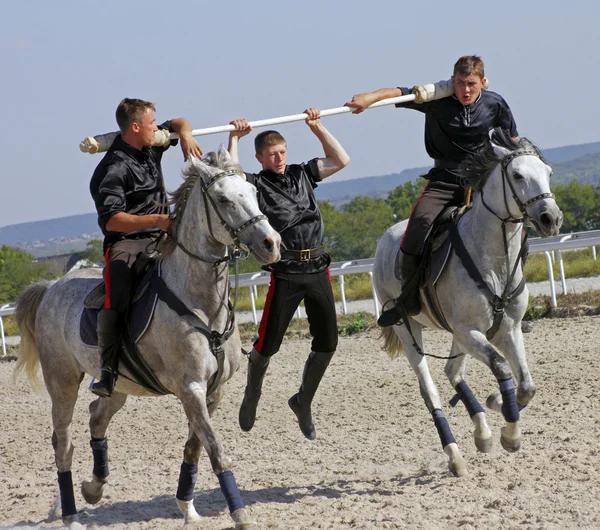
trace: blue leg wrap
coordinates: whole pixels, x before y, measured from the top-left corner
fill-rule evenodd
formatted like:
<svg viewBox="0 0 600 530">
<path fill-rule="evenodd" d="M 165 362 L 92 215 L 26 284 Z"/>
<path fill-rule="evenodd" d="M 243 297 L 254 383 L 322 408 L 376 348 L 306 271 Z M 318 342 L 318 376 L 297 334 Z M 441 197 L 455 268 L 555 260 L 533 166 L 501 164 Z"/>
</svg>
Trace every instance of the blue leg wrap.
<svg viewBox="0 0 600 530">
<path fill-rule="evenodd" d="M 456 387 L 456 391 L 459 398 L 463 403 L 467 410 L 471 418 L 477 413 L 484 412 L 483 408 L 467 384 L 464 380 L 460 381 Z"/>
<path fill-rule="evenodd" d="M 512 378 L 509 378 L 504 380 L 499 380 L 499 384 L 503 402 L 501 410 L 506 421 L 512 423 L 517 422 L 520 417 L 519 408 L 517 402 L 514 382 Z"/>
<path fill-rule="evenodd" d="M 233 473 L 230 471 L 226 471 L 217 475 L 220 483 L 221 490 L 226 499 L 231 514 L 232 512 L 245 507 L 243 502 L 236 482 Z"/>
<path fill-rule="evenodd" d="M 197 480 L 198 470 L 198 464 L 190 464 L 183 462 L 180 469 L 178 487 L 176 497 L 178 500 L 189 501 L 193 499 L 195 485 Z"/>
<path fill-rule="evenodd" d="M 74 497 L 72 477 L 71 471 L 64 472 L 57 472 L 61 503 L 62 518 L 77 514 Z"/>
<path fill-rule="evenodd" d="M 99 478 L 105 479 L 109 475 L 108 462 L 108 446 L 106 437 L 98 439 L 92 438 L 90 445 L 92 449 L 94 465 L 93 470 L 93 474 Z"/>
<path fill-rule="evenodd" d="M 432 414 L 433 419 L 441 441 L 443 447 L 451 443 L 456 443 L 455 439 L 452 434 L 449 425 L 445 416 L 441 409 L 433 409 Z"/>
</svg>

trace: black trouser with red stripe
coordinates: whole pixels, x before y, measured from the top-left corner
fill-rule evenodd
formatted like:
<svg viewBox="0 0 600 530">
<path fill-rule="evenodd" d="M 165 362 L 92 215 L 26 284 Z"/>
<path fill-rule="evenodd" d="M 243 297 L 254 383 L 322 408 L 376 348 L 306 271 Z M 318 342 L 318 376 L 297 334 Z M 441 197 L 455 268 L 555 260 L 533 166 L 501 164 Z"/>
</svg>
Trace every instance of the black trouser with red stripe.
<svg viewBox="0 0 600 530">
<path fill-rule="evenodd" d="M 446 207 L 463 205 L 464 201 L 465 190 L 461 185 L 429 180 L 419 199 L 412 210 L 407 227 L 400 245 L 404 253 L 414 256 L 422 256 L 426 239 L 427 238 L 435 220 Z"/>
<path fill-rule="evenodd" d="M 148 238 L 143 239 L 129 240 L 122 240 L 115 243 L 106 251 L 105 256 L 106 263 L 104 271 L 104 278 L 106 291 L 106 295 L 104 309 L 112 309 L 116 310 L 120 313 L 124 313 L 127 309 L 129 305 L 133 287 L 134 277 L 133 265 L 139 253 L 144 252 L 146 248 L 153 239 Z"/>
<path fill-rule="evenodd" d="M 312 337 L 312 351 L 319 352 L 333 352 L 337 349 L 338 335 L 335 305 L 332 289 L 329 268 L 320 272 L 307 274 L 293 274 L 278 272 L 271 272 L 271 281 L 262 318 L 259 327 L 258 338 L 254 344 L 254 348 L 264 357 L 269 357 L 278 352 L 286 330 L 300 302 L 304 299 L 305 307 Z"/>
</svg>

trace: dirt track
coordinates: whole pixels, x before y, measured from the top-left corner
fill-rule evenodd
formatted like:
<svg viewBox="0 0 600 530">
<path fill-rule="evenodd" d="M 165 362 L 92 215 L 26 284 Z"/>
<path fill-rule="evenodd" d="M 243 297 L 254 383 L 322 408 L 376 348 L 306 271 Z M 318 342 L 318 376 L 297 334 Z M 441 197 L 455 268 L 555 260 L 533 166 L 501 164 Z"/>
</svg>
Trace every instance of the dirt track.
<svg viewBox="0 0 600 530">
<path fill-rule="evenodd" d="M 285 401 L 295 392 L 310 344 L 304 340 L 288 340 L 271 365 L 256 426 L 250 434 L 242 433 L 237 425 L 237 412 L 245 380 L 245 366 L 228 385 L 223 405 L 214 422 L 235 465 L 235 473 L 249 511 L 264 529 L 503 528 L 600 528 L 600 407 L 598 403 L 600 371 L 600 317 L 540 321 L 526 337 L 529 362 L 539 392 L 522 416 L 523 447 L 518 454 L 508 454 L 500 448 L 499 433 L 503 420 L 491 411 L 487 417 L 495 436 L 495 447 L 489 455 L 475 452 L 470 419 L 462 406 L 444 408 L 468 467 L 468 474 L 460 480 L 449 475 L 435 429 L 419 394 L 417 381 L 403 357 L 392 363 L 380 349 L 376 331 L 343 340 L 313 407 L 319 438 L 313 443 L 303 438 Z M 88 391 L 82 390 L 73 425 L 75 449 L 73 469 L 77 505 L 82 514 L 82 523 L 91 528 L 108 525 L 117 529 L 180 528 L 182 521 L 173 498 L 187 429 L 182 409 L 173 397 L 146 399 L 131 398 L 112 423 L 109 434 L 111 476 L 104 499 L 96 506 L 86 505 L 77 489 L 81 480 L 91 477 L 92 461 L 87 424 Z M 45 392 L 34 394 L 24 380 L 11 384 L 14 363 L 0 363 L 0 507 L 0 527 L 51 528 L 61 525 L 46 518 L 56 493 L 56 476 L 50 439 L 51 432 L 49 400 Z M 206 518 L 201 528 L 225 530 L 232 527 L 217 481 L 203 455 L 196 491 L 196 509 Z M 471 361 L 468 381 L 481 402 L 497 386 L 483 365 Z M 448 335 L 426 331 L 425 340 L 430 351 L 441 354 L 448 352 Z M 454 394 L 442 373 L 443 361 L 429 362 L 445 402 Z"/>
</svg>

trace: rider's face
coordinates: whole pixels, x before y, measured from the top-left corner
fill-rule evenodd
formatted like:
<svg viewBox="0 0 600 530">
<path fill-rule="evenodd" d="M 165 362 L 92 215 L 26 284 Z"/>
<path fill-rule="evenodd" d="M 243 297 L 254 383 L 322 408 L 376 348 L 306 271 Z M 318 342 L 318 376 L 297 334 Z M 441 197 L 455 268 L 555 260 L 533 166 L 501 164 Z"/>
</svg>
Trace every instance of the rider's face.
<svg viewBox="0 0 600 530">
<path fill-rule="evenodd" d="M 132 125 L 133 129 L 139 137 L 141 145 L 146 146 L 152 146 L 154 142 L 155 133 L 158 129 L 155 118 L 154 112 L 152 109 L 148 108 L 139 121 L 134 122 Z"/>
<path fill-rule="evenodd" d="M 256 158 L 262 166 L 264 170 L 270 170 L 280 175 L 285 173 L 285 169 L 287 164 L 287 147 L 285 143 L 264 147 L 261 152 L 256 154 Z"/>
<path fill-rule="evenodd" d="M 463 105 L 469 105 L 475 102 L 479 96 L 482 89 L 485 83 L 485 77 L 483 79 L 476 74 L 463 75 L 459 73 L 452 77 L 455 95 Z"/>
</svg>

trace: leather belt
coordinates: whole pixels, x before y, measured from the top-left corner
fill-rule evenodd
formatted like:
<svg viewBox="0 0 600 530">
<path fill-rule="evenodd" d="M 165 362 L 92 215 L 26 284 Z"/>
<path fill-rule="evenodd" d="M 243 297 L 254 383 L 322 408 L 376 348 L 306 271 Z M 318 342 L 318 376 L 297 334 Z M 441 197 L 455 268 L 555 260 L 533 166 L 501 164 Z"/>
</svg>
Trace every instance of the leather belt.
<svg viewBox="0 0 600 530">
<path fill-rule="evenodd" d="M 434 162 L 434 168 L 455 170 L 459 168 L 460 164 L 459 162 L 445 160 L 435 159 Z"/>
<path fill-rule="evenodd" d="M 281 259 L 291 259 L 301 261 L 308 261 L 311 259 L 317 258 L 325 253 L 324 245 L 320 245 L 322 246 L 313 249 L 295 250 L 289 249 L 285 249 L 281 251 Z"/>
</svg>

